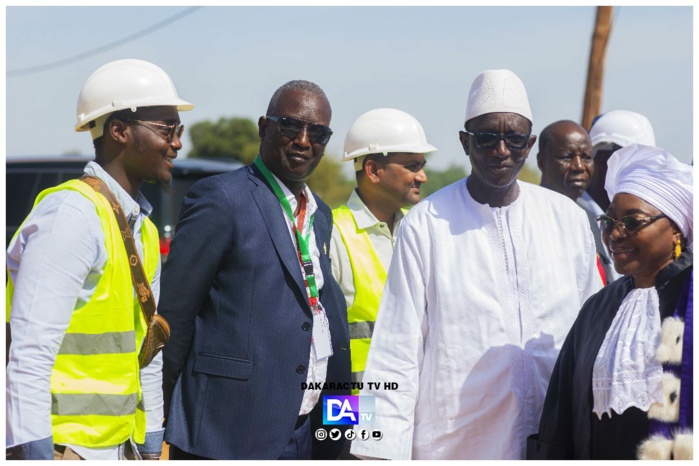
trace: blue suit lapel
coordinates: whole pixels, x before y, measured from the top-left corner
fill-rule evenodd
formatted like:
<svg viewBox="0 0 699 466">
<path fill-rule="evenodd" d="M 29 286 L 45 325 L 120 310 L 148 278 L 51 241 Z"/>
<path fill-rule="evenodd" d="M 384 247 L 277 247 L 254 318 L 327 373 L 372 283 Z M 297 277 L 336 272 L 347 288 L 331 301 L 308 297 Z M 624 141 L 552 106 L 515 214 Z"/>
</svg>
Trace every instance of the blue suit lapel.
<svg viewBox="0 0 699 466">
<path fill-rule="evenodd" d="M 316 244 L 320 253 L 320 262 L 323 275 L 326 281 L 329 273 L 329 265 L 327 256 L 328 246 L 323 240 L 329 230 L 328 220 L 320 208 L 317 208 L 314 219 L 314 229 Z"/>
<path fill-rule="evenodd" d="M 255 167 L 251 165 L 250 179 L 257 185 L 251 192 L 259 209 L 278 255 L 283 265 L 292 276 L 303 299 L 307 303 L 307 294 L 304 281 L 299 263 L 298 255 L 291 237 L 278 200 L 271 188 L 267 185 L 262 176 Z M 310 315 L 309 305 L 305 305 L 304 311 Z"/>
</svg>

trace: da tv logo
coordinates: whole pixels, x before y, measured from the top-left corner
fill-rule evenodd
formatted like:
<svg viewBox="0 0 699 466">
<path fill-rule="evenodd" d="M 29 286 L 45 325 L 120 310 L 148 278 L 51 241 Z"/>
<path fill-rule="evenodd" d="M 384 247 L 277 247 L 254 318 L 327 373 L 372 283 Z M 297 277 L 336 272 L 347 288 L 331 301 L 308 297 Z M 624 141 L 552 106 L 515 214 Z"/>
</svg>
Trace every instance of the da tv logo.
<svg viewBox="0 0 699 466">
<path fill-rule="evenodd" d="M 375 400 L 374 396 L 361 396 L 353 395 L 349 396 L 323 396 L 323 425 L 345 425 L 370 424 L 374 423 L 375 417 Z"/>
</svg>

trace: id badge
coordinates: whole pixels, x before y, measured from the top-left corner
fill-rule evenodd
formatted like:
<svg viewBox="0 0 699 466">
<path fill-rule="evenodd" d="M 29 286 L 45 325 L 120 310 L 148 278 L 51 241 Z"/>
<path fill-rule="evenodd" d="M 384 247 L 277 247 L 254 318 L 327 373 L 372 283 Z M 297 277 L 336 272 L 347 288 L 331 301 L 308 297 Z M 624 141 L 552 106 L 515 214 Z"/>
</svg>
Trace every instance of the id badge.
<svg viewBox="0 0 699 466">
<path fill-rule="evenodd" d="M 317 360 L 321 360 L 330 356 L 333 354 L 329 324 L 326 313 L 320 302 L 312 309 L 313 315 L 313 344 L 316 354 Z"/>
</svg>

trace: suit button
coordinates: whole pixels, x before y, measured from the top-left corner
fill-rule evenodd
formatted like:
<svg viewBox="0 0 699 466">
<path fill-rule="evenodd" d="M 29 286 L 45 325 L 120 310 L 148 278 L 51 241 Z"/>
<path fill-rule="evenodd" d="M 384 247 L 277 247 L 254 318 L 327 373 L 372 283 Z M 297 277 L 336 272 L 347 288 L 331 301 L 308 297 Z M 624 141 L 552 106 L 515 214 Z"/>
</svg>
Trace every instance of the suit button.
<svg viewBox="0 0 699 466">
<path fill-rule="evenodd" d="M 311 324 L 307 322 L 304 322 L 302 326 L 302 330 L 307 331 L 311 328 Z"/>
<path fill-rule="evenodd" d="M 300 374 L 302 374 L 304 373 L 306 369 L 305 366 L 301 365 L 300 365 L 296 368 L 296 372 Z"/>
</svg>

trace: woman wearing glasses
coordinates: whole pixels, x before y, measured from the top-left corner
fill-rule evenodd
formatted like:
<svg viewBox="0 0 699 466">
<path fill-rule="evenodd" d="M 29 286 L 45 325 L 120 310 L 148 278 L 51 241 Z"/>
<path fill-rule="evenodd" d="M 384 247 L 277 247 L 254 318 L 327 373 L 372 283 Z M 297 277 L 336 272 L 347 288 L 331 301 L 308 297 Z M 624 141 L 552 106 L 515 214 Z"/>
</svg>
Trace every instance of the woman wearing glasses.
<svg viewBox="0 0 699 466">
<path fill-rule="evenodd" d="M 692 249 L 693 179 L 691 167 L 679 162 L 664 149 L 633 144 L 616 152 L 609 160 L 605 187 L 612 201 L 605 215 L 598 217 L 604 243 L 608 247 L 616 270 L 624 276 L 603 289 L 585 303 L 562 348 L 548 388 L 538 435 L 529 437 L 528 459 L 692 459 Z"/>
</svg>

